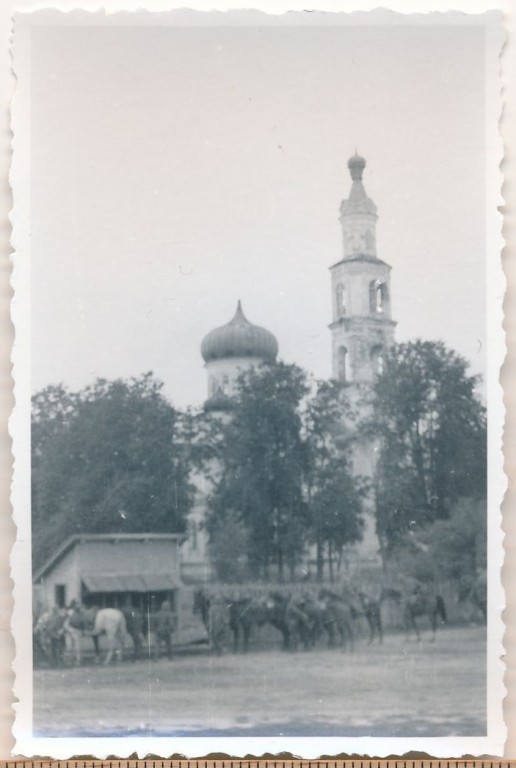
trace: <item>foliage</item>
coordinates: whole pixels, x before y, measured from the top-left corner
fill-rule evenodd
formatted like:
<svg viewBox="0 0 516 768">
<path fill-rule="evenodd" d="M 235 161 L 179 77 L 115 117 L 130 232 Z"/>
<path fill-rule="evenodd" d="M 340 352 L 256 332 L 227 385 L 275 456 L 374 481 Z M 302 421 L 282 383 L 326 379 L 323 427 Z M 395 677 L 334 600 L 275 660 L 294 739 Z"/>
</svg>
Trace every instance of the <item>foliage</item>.
<svg viewBox="0 0 516 768">
<path fill-rule="evenodd" d="M 437 581 L 448 580 L 471 585 L 475 580 L 478 574 L 484 572 L 487 566 L 487 528 L 486 499 L 461 498 L 451 508 L 449 519 L 445 520 L 440 519 L 435 521 L 418 535 L 408 537 L 404 549 L 397 552 L 396 571 L 421 582 L 429 583 Z"/>
<path fill-rule="evenodd" d="M 378 456 L 375 480 L 377 530 L 385 556 L 406 539 L 409 532 L 418 533 L 436 520 L 448 518 L 453 505 L 461 498 L 482 499 L 486 494 L 486 428 L 485 411 L 475 394 L 478 378 L 467 374 L 467 362 L 440 342 L 416 341 L 393 346 L 386 357 L 384 372 L 376 380 L 369 405 L 370 411 L 361 429 L 376 442 Z"/>
<path fill-rule="evenodd" d="M 212 541 L 228 513 L 243 525 L 247 535 L 247 556 L 252 570 L 258 575 L 267 575 L 272 564 L 282 578 L 285 566 L 292 570 L 308 544 L 317 543 L 320 562 L 324 545 L 341 549 L 343 545 L 360 539 L 361 533 L 359 481 L 352 479 L 349 464 L 349 445 L 339 443 L 343 431 L 339 426 L 349 408 L 343 397 L 342 387 L 335 382 L 319 382 L 313 394 L 307 376 L 298 366 L 276 363 L 247 371 L 240 376 L 230 420 L 223 426 L 218 455 L 221 471 L 211 500 L 208 526 Z"/>
<path fill-rule="evenodd" d="M 210 545 L 210 558 L 218 578 L 221 582 L 234 583 L 243 582 L 248 574 L 246 553 L 249 549 L 250 544 L 247 531 L 241 520 L 232 511 L 227 510 L 225 514 L 213 520 L 211 528 Z"/>
<path fill-rule="evenodd" d="M 183 416 L 166 401 L 161 392 L 162 384 L 148 374 L 128 381 L 108 381 L 100 379 L 82 391 L 73 393 L 61 386 L 48 387 L 34 396 L 32 422 L 32 492 L 34 559 L 37 565 L 66 537 L 75 533 L 134 532 L 179 532 L 185 529 L 185 520 L 193 499 L 189 478 L 190 469 L 188 447 L 183 437 L 184 429 Z"/>
<path fill-rule="evenodd" d="M 333 551 L 340 552 L 344 545 L 355 543 L 361 539 L 363 527 L 362 502 L 367 488 L 363 479 L 353 475 L 351 463 L 352 459 L 352 441 L 350 429 L 345 427 L 353 421 L 354 415 L 345 395 L 345 387 L 337 381 L 319 381 L 314 395 L 307 402 L 304 417 L 305 448 L 306 454 L 305 474 L 311 532 L 317 549 L 317 575 L 319 580 L 323 577 L 324 548 L 328 549 L 331 568 Z"/>
<path fill-rule="evenodd" d="M 292 566 L 303 547 L 303 533 L 306 523 L 306 510 L 302 493 L 303 467 L 303 450 L 299 405 L 307 390 L 305 375 L 298 367 L 279 363 L 243 372 L 239 378 L 231 419 L 225 424 L 219 459 L 222 465 L 221 476 L 211 500 L 211 513 L 208 525 L 211 535 L 217 522 L 229 510 L 243 523 L 249 535 L 248 559 L 253 571 L 264 574 L 274 561 L 281 573 L 287 564 Z"/>
</svg>

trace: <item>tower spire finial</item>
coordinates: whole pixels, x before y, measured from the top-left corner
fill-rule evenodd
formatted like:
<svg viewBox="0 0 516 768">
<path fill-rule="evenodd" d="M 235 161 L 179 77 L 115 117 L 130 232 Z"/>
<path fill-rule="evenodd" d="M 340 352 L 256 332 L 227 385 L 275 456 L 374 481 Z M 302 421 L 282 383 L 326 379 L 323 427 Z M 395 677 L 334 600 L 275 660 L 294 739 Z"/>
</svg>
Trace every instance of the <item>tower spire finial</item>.
<svg viewBox="0 0 516 768">
<path fill-rule="evenodd" d="M 362 180 L 363 171 L 366 165 L 365 159 L 358 154 L 356 147 L 355 148 L 355 153 L 348 161 L 348 167 L 350 171 L 351 177 L 353 181 L 358 181 Z"/>
</svg>

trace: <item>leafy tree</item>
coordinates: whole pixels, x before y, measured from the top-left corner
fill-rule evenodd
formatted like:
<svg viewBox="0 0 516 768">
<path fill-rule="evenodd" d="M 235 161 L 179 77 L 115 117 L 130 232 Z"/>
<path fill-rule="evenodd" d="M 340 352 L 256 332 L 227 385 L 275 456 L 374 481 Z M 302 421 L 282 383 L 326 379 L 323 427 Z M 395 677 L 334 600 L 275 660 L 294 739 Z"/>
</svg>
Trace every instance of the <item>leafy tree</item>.
<svg viewBox="0 0 516 768">
<path fill-rule="evenodd" d="M 278 363 L 247 372 L 240 377 L 231 417 L 222 427 L 218 421 L 219 472 L 210 506 L 211 514 L 208 523 L 212 543 L 219 554 L 226 551 L 224 532 L 227 523 L 242 525 L 242 529 L 235 529 L 235 539 L 246 546 L 248 560 L 255 573 L 266 575 L 271 565 L 276 565 L 281 579 L 286 565 L 293 569 L 308 544 L 317 544 L 318 578 L 322 576 L 325 549 L 331 556 L 345 545 L 359 540 L 362 534 L 361 501 L 364 490 L 364 482 L 352 476 L 350 439 L 344 428 L 344 419 L 353 417 L 342 386 L 336 382 L 318 382 L 314 389 L 305 373 L 295 366 Z"/>
<path fill-rule="evenodd" d="M 211 561 L 219 580 L 230 583 L 236 583 L 244 581 L 248 574 L 247 561 L 247 556 L 250 546 L 248 531 L 241 520 L 231 510 L 227 510 L 224 515 L 219 516 L 212 522 L 209 549 Z"/>
<path fill-rule="evenodd" d="M 344 426 L 355 418 L 345 394 L 345 387 L 337 381 L 320 381 L 313 396 L 308 400 L 304 414 L 306 463 L 305 470 L 307 501 L 311 530 L 317 553 L 317 579 L 322 580 L 324 563 L 324 551 L 327 547 L 330 572 L 332 578 L 333 552 L 341 552 L 344 545 L 355 543 L 361 539 L 363 527 L 362 510 L 362 500 L 367 488 L 363 479 L 352 475 L 352 442 L 350 430 Z"/>
<path fill-rule="evenodd" d="M 211 514 L 208 520 L 208 528 L 212 536 L 220 520 L 228 513 L 243 524 L 248 534 L 248 562 L 255 573 L 266 576 L 272 564 L 277 566 L 279 577 L 283 578 L 285 567 L 293 568 L 303 549 L 307 524 L 306 506 L 303 496 L 304 451 L 299 406 L 308 389 L 305 373 L 296 366 L 280 363 L 251 369 L 241 374 L 230 420 L 223 426 L 219 454 L 221 473 L 210 503 Z"/>
<path fill-rule="evenodd" d="M 438 519 L 416 535 L 408 536 L 403 553 L 398 552 L 397 563 L 398 571 L 408 576 L 424 582 L 447 580 L 471 586 L 475 581 L 479 573 L 484 572 L 487 566 L 487 520 L 485 499 L 461 498 L 452 506 L 448 520 Z"/>
<path fill-rule="evenodd" d="M 82 391 L 70 394 L 63 386 L 49 387 L 33 397 L 32 440 L 32 492 L 34 556 L 37 565 L 66 537 L 74 533 L 135 532 L 176 532 L 184 530 L 186 517 L 192 505 L 193 495 L 189 480 L 190 465 L 182 415 L 169 404 L 161 393 L 162 384 L 148 374 L 128 381 L 108 381 L 100 379 Z"/>
<path fill-rule="evenodd" d="M 394 346 L 386 356 L 384 371 L 375 381 L 369 406 L 369 414 L 362 426 L 362 431 L 376 441 L 377 457 L 375 481 L 377 528 L 384 559 L 412 533 L 417 533 L 435 520 L 448 518 L 453 505 L 461 498 L 468 497 L 479 499 L 486 497 L 486 427 L 485 410 L 474 393 L 479 378 L 467 374 L 467 362 L 440 342 L 415 341 Z"/>
</svg>

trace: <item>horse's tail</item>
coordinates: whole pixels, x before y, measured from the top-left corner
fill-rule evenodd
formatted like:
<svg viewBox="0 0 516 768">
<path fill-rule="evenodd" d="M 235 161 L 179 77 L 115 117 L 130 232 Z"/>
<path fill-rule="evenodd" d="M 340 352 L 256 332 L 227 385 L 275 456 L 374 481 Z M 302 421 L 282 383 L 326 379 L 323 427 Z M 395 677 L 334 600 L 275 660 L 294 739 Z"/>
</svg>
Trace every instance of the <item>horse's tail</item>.
<svg viewBox="0 0 516 768">
<path fill-rule="evenodd" d="M 439 593 L 436 597 L 436 604 L 437 612 L 441 619 L 443 623 L 447 623 L 447 613 L 445 603 L 443 598 Z"/>
</svg>

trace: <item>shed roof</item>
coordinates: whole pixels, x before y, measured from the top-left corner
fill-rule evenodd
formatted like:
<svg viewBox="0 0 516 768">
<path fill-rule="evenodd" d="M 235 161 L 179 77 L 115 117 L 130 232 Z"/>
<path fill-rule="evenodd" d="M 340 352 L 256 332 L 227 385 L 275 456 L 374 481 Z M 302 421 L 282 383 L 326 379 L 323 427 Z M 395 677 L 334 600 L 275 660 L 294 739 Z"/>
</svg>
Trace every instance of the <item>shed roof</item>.
<svg viewBox="0 0 516 768">
<path fill-rule="evenodd" d="M 139 575 L 130 574 L 114 575 L 109 575 L 87 574 L 82 576 L 82 581 L 90 593 L 136 592 L 143 593 L 176 589 L 181 586 L 180 582 L 169 573 L 147 573 Z"/>
<path fill-rule="evenodd" d="M 70 537 L 59 547 L 55 551 L 33 574 L 33 581 L 36 582 L 44 576 L 72 549 L 78 544 L 86 541 L 90 542 L 115 541 L 175 541 L 181 544 L 186 538 L 185 534 L 175 533 L 165 533 L 161 534 L 153 533 L 108 533 L 104 534 L 77 534 Z"/>
</svg>

